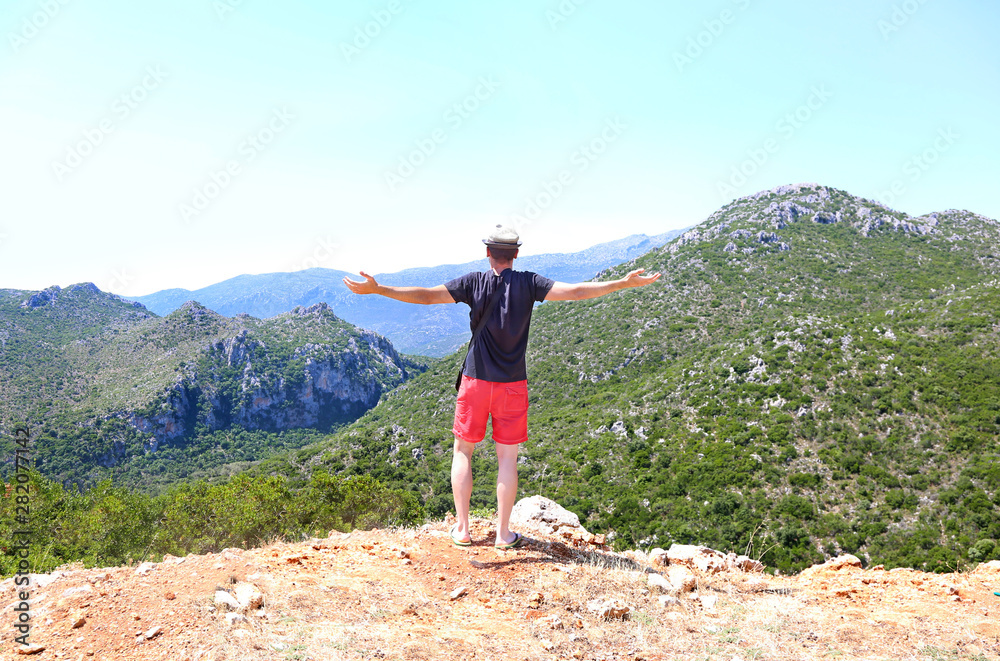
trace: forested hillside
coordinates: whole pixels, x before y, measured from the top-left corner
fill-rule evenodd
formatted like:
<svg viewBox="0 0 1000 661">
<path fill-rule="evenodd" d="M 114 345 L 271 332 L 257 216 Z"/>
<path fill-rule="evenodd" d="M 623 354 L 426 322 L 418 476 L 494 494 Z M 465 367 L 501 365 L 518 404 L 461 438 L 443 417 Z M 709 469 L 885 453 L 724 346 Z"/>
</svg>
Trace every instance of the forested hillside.
<svg viewBox="0 0 1000 661">
<path fill-rule="evenodd" d="M 1000 235 L 996 221 L 961 210 L 912 217 L 830 187 L 786 186 L 735 201 L 669 245 L 601 275 L 613 279 L 636 267 L 665 273 L 660 283 L 590 301 L 542 304 L 535 313 L 528 356 L 531 397 L 529 443 L 521 450 L 521 493 L 541 493 L 577 512 L 591 529 L 612 532 L 622 546 L 696 543 L 759 554 L 767 565 L 789 571 L 841 552 L 856 553 L 872 562 L 944 570 L 1000 555 L 1000 468 L 997 433 L 1000 428 L 1000 362 L 998 354 Z M 339 474 L 366 474 L 419 495 L 433 516 L 451 509 L 449 478 L 454 371 L 458 355 L 394 390 L 357 422 L 324 441 L 258 467 L 304 480 L 318 467 Z M 474 507 L 492 506 L 492 451 L 489 442 L 477 451 Z"/>
<path fill-rule="evenodd" d="M 33 457 L 44 476 L 85 487 L 112 476 L 121 484 L 148 490 L 227 467 L 230 473 L 279 449 L 296 448 L 354 420 L 378 402 L 381 395 L 425 367 L 398 354 L 386 339 L 370 331 L 362 331 L 337 318 L 325 304 L 303 308 L 263 321 L 244 315 L 229 319 L 191 302 L 166 317 L 158 318 L 140 305 L 127 302 L 87 284 L 35 292 L 0 290 L 0 448 L 6 458 L 0 469 L 9 473 L 14 456 L 10 439 L 15 424 L 29 423 L 33 431 Z"/>
</svg>

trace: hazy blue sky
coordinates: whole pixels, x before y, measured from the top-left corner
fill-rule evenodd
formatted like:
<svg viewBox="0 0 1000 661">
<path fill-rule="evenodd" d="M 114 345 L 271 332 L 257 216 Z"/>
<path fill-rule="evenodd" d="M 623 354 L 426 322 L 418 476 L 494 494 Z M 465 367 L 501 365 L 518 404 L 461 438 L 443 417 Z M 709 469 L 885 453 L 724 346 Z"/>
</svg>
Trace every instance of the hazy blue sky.
<svg viewBox="0 0 1000 661">
<path fill-rule="evenodd" d="M 518 219 L 526 253 L 568 251 L 635 233 L 656 233 L 700 222 L 730 199 L 782 184 L 815 181 L 886 202 L 911 214 L 961 207 L 997 218 L 1000 85 L 1000 3 L 985 0 L 861 1 L 724 0 L 705 3 L 595 0 L 485 3 L 432 0 L 378 0 L 359 2 L 200 0 L 149 1 L 6 0 L 0 21 L 0 253 L 0 288 L 37 289 L 89 280 L 115 293 L 137 295 L 169 287 L 198 288 L 238 274 L 294 270 L 312 266 L 381 272 L 475 259 L 484 252 L 480 240 L 492 224 Z"/>
</svg>

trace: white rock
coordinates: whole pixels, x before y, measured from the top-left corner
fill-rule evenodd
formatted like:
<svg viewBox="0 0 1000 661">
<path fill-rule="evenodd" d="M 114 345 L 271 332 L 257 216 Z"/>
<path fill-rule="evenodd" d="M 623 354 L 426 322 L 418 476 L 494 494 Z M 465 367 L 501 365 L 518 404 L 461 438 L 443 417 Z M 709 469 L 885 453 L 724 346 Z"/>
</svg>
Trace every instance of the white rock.
<svg viewBox="0 0 1000 661">
<path fill-rule="evenodd" d="M 649 554 L 649 560 L 651 564 L 658 566 L 664 566 L 668 564 L 667 552 L 661 548 L 653 548 Z"/>
<path fill-rule="evenodd" d="M 250 583 L 243 582 L 237 584 L 234 588 L 235 598 L 239 605 L 239 610 L 252 610 L 260 608 L 263 604 L 264 596 L 256 586 Z"/>
<path fill-rule="evenodd" d="M 46 587 L 66 574 L 65 572 L 58 571 L 50 574 L 29 574 L 30 585 L 31 585 L 37 589 L 41 589 Z M 13 577 L 10 581 L 13 582 Z"/>
<path fill-rule="evenodd" d="M 862 566 L 862 561 L 855 556 L 850 554 L 846 554 L 833 558 L 820 565 L 814 565 L 805 569 L 802 573 L 803 577 L 814 573 L 832 571 L 839 571 L 847 569 L 860 569 Z"/>
<path fill-rule="evenodd" d="M 599 617 L 606 619 L 625 619 L 632 609 L 620 599 L 593 599 L 587 603 L 588 610 L 594 613 Z"/>
<path fill-rule="evenodd" d="M 651 588 L 657 588 L 663 592 L 671 592 L 675 590 L 669 580 L 660 574 L 650 574 L 648 577 L 648 583 Z"/>
<path fill-rule="evenodd" d="M 554 535 L 561 531 L 586 533 L 587 531 L 582 527 L 578 516 L 562 507 L 557 503 L 540 495 L 536 495 L 531 497 L 522 499 L 516 503 L 512 511 L 510 521 L 513 526 L 531 528 L 548 535 Z"/>
<path fill-rule="evenodd" d="M 711 574 L 720 572 L 726 569 L 726 556 L 720 552 L 703 546 L 673 544 L 667 552 L 667 557 L 670 563 L 684 565 L 702 572 Z"/>
<path fill-rule="evenodd" d="M 88 583 L 80 586 L 68 589 L 63 592 L 61 596 L 63 598 L 70 598 L 80 596 L 85 596 L 93 594 L 94 590 Z"/>
<path fill-rule="evenodd" d="M 671 565 L 667 571 L 667 579 L 671 586 L 673 591 L 681 593 L 689 592 L 695 589 L 697 582 L 695 575 L 685 566 L 681 565 Z"/>
<path fill-rule="evenodd" d="M 214 601 L 216 605 L 224 607 L 230 610 L 240 610 L 240 604 L 234 596 L 228 592 L 223 590 L 219 590 L 215 592 Z"/>
<path fill-rule="evenodd" d="M 764 571 L 765 567 L 762 563 L 745 555 L 728 554 L 727 559 L 727 564 L 729 568 L 747 572 L 759 573 Z"/>
<path fill-rule="evenodd" d="M 151 562 L 144 562 L 135 570 L 135 574 L 143 576 L 147 575 L 155 568 L 155 564 Z"/>
</svg>

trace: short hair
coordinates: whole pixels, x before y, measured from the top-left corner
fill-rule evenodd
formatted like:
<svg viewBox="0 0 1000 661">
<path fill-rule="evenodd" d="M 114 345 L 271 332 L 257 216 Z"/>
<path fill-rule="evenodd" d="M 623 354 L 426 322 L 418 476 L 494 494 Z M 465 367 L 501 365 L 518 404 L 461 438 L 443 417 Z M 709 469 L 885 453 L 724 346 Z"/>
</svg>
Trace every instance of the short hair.
<svg viewBox="0 0 1000 661">
<path fill-rule="evenodd" d="M 517 254 L 518 248 L 516 247 L 508 247 L 488 246 L 489 251 L 493 258 L 500 262 L 504 262 L 513 261 Z"/>
</svg>

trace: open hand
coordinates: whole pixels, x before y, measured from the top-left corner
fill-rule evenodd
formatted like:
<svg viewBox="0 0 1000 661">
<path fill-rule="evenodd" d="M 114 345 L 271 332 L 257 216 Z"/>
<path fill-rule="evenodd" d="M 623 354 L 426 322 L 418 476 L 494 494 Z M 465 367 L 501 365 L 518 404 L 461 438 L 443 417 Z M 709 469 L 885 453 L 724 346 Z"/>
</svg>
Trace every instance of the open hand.
<svg viewBox="0 0 1000 661">
<path fill-rule="evenodd" d="M 641 287 L 653 283 L 661 277 L 661 273 L 658 272 L 650 276 L 644 276 L 640 275 L 644 272 L 645 268 L 640 268 L 629 273 L 623 280 L 626 287 Z"/>
<path fill-rule="evenodd" d="M 360 275 L 366 279 L 363 281 L 354 281 L 345 276 L 343 279 L 344 284 L 355 294 L 369 294 L 376 293 L 379 286 L 373 277 L 361 270 Z"/>
</svg>

